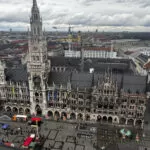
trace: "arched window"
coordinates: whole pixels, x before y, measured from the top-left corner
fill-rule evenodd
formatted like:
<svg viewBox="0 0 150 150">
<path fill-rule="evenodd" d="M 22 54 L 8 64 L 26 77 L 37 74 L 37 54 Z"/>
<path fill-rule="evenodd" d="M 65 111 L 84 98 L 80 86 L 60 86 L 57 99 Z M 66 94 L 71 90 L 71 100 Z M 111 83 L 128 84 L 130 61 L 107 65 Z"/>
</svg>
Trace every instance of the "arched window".
<svg viewBox="0 0 150 150">
<path fill-rule="evenodd" d="M 111 96 L 110 102 L 113 103 L 114 101 L 114 100 Z"/>
<path fill-rule="evenodd" d="M 99 97 L 99 101 L 102 101 L 102 97 Z"/>
<path fill-rule="evenodd" d="M 40 28 L 38 26 L 38 34 L 40 34 Z"/>
<path fill-rule="evenodd" d="M 39 96 L 39 95 L 36 91 L 35 96 Z"/>
<path fill-rule="evenodd" d="M 36 99 L 36 103 L 39 103 L 39 99 Z"/>
<path fill-rule="evenodd" d="M 98 103 L 98 108 L 102 108 L 102 104 L 100 103 Z"/>
<path fill-rule="evenodd" d="M 123 99 L 122 102 L 127 102 L 127 99 Z"/>
<path fill-rule="evenodd" d="M 132 104 L 135 103 L 135 100 L 132 99 L 131 102 Z"/>
<path fill-rule="evenodd" d="M 36 28 L 34 28 L 34 34 L 36 34 Z"/>
<path fill-rule="evenodd" d="M 108 102 L 108 98 L 106 96 L 104 99 L 104 102 Z"/>
<path fill-rule="evenodd" d="M 36 14 L 34 14 L 34 19 L 37 20 L 38 20 L 38 15 Z"/>
</svg>

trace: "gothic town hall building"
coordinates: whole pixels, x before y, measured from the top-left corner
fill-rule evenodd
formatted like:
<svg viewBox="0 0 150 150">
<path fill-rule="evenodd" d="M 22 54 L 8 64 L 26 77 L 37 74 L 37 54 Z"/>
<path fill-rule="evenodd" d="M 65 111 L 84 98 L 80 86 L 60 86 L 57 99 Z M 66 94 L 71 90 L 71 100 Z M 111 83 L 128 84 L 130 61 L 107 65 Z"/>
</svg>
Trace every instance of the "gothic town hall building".
<svg viewBox="0 0 150 150">
<path fill-rule="evenodd" d="M 33 0 L 33 6 L 31 12 L 32 14 L 30 20 L 31 31 L 29 35 L 28 48 L 28 59 L 26 64 L 18 64 L 17 67 L 8 67 L 5 62 L 0 62 L 0 97 L 1 105 L 7 112 L 11 112 L 14 114 L 30 114 L 47 116 L 50 119 L 79 120 L 97 122 L 104 122 L 116 124 L 137 125 L 143 125 L 144 121 L 144 113 L 146 109 L 147 95 L 147 77 L 135 75 L 134 71 L 134 67 L 131 60 L 123 59 L 84 59 L 76 58 L 54 57 L 48 57 L 47 46 L 47 41 L 43 31 L 42 30 L 42 22 L 36 0 Z M 89 73 L 89 68 L 93 68 L 96 70 L 92 73 Z"/>
</svg>

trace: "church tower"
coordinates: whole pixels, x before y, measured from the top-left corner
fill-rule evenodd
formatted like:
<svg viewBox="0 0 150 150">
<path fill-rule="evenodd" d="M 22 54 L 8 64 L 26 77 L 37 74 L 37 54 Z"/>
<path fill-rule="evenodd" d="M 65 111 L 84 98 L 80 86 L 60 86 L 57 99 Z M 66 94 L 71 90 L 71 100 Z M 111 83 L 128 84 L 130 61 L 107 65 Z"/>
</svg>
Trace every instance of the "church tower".
<svg viewBox="0 0 150 150">
<path fill-rule="evenodd" d="M 30 96 L 31 110 L 31 114 L 41 115 L 45 115 L 45 113 L 47 106 L 46 94 L 47 84 L 48 74 L 50 71 L 50 62 L 47 57 L 48 56 L 47 51 L 47 45 L 46 38 L 42 30 L 42 19 L 41 19 L 39 10 L 37 4 L 36 0 L 33 0 L 33 6 L 32 6 L 30 22 L 31 32 L 30 31 L 29 36 L 28 47 L 29 45 L 28 60 L 27 64 L 28 76 L 29 88 Z"/>
</svg>

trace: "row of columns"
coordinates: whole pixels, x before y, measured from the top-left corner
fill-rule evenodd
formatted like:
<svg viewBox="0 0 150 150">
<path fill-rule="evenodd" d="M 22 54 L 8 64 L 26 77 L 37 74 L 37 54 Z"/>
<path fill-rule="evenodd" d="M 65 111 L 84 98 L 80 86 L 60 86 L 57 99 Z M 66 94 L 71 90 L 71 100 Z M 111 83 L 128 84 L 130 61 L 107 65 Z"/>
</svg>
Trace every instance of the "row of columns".
<svg viewBox="0 0 150 150">
<path fill-rule="evenodd" d="M 16 113 L 16 114 L 20 113 L 25 114 L 23 113 L 30 114 L 30 109 L 28 108 L 23 108 L 11 107 L 7 106 L 9 107 L 5 107 L 5 109 L 8 113 L 10 111 Z"/>
<path fill-rule="evenodd" d="M 74 113 L 69 113 L 63 112 L 59 113 L 58 111 L 52 112 L 53 111 L 48 111 L 47 114 L 50 118 L 50 116 L 54 118 L 56 114 L 60 117 L 62 117 L 65 113 L 66 119 L 78 119 L 76 120 L 80 119 L 84 121 L 94 121 L 103 122 L 114 123 L 128 125 L 138 126 L 143 127 L 144 123 L 144 121 L 139 119 L 140 120 L 136 119 L 130 119 L 120 118 L 120 119 L 116 117 L 112 116 L 108 116 L 104 115 L 105 116 L 98 115 L 97 114 L 96 119 L 93 119 L 90 114 Z M 125 120 L 123 121 L 123 123 L 121 119 Z"/>
<path fill-rule="evenodd" d="M 144 121 L 140 119 L 131 119 L 133 118 L 130 119 L 120 118 L 120 124 L 129 125 L 137 126 L 138 125 L 142 127 L 143 127 L 144 123 Z"/>
<path fill-rule="evenodd" d="M 95 117 L 93 117 L 93 116 L 89 114 L 75 113 L 71 113 L 63 112 L 59 113 L 59 111 L 51 112 L 53 111 L 48 111 L 47 114 L 48 117 L 52 117 L 54 118 L 57 114 L 60 118 L 64 113 L 66 117 L 66 119 L 71 119 L 73 118 L 78 120 L 79 119 L 83 120 L 84 121 L 102 121 L 115 123 L 119 123 L 119 119 L 117 117 L 109 116 L 103 115 L 105 116 L 95 115 Z"/>
</svg>

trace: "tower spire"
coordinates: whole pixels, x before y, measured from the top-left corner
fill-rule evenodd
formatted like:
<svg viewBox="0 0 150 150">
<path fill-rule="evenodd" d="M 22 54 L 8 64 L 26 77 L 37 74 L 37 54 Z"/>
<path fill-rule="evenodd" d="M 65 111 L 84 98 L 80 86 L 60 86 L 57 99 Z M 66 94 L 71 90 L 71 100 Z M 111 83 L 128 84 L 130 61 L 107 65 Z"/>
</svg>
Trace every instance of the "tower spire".
<svg viewBox="0 0 150 150">
<path fill-rule="evenodd" d="M 30 21 L 31 29 L 31 36 L 37 39 L 38 38 L 39 38 L 43 35 L 42 28 L 42 19 L 41 19 L 39 10 L 37 5 L 37 1 L 35 0 L 33 0 L 33 5 L 31 15 L 32 13 Z"/>
<path fill-rule="evenodd" d="M 36 6 L 37 8 L 37 1 L 35 0 L 33 0 L 33 7 Z"/>
<path fill-rule="evenodd" d="M 39 12 L 38 5 L 37 6 L 37 1 L 35 0 L 33 0 L 32 13 L 36 12 L 35 11 Z"/>
</svg>

